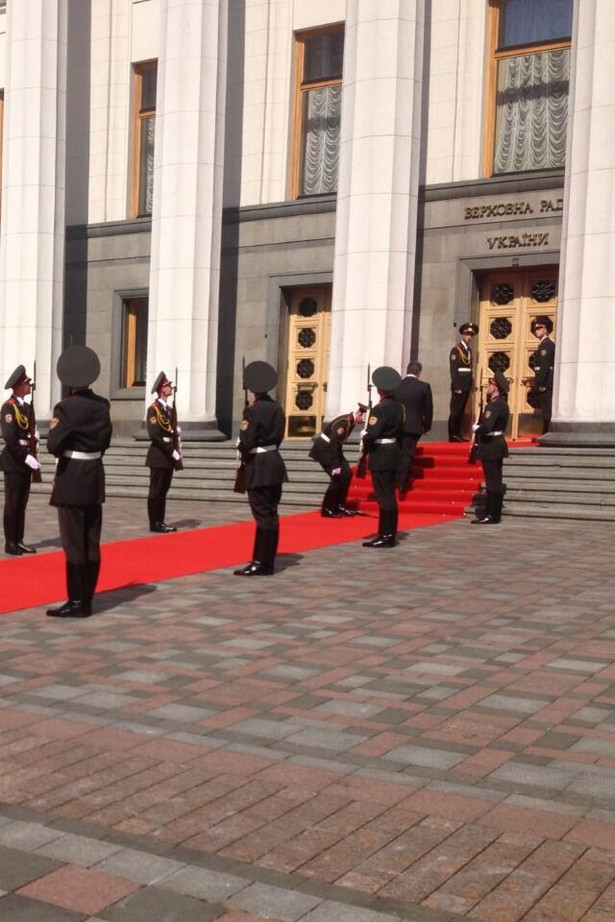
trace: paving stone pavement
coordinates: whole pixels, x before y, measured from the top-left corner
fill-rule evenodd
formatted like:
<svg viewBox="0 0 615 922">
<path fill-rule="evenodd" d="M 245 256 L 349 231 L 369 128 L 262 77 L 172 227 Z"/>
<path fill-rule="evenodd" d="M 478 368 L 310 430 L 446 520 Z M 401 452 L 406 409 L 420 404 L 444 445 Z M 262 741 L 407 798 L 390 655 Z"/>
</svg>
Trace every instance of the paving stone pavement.
<svg viewBox="0 0 615 922">
<path fill-rule="evenodd" d="M 38 608 L 0 616 L 0 914 L 3 922 L 259 922 L 459 922 L 612 922 L 615 918 L 615 595 L 610 524 L 513 520 L 495 528 L 474 529 L 464 520 L 407 533 L 394 551 L 369 552 L 357 542 L 285 558 L 274 579 L 240 580 L 223 570 L 100 595 L 92 619 L 57 624 Z M 171 503 L 169 519 L 188 528 L 249 517 L 244 507 Z M 141 503 L 115 500 L 105 509 L 105 540 L 145 534 Z M 42 550 L 55 548 L 56 521 L 43 496 L 31 498 L 27 537 Z"/>
</svg>

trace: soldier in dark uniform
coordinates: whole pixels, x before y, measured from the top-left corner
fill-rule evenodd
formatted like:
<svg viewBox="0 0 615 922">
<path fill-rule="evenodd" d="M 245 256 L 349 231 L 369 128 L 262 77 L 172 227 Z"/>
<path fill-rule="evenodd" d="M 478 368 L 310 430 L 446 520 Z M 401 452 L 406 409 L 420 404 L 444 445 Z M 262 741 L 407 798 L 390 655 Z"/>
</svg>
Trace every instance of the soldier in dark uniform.
<svg viewBox="0 0 615 922">
<path fill-rule="evenodd" d="M 1 408 L 1 431 L 6 445 L 0 455 L 0 468 L 4 473 L 4 515 L 3 520 L 5 540 L 5 553 L 18 556 L 28 553 L 37 553 L 34 548 L 24 543 L 25 513 L 30 491 L 32 472 L 40 469 L 40 464 L 30 448 L 38 439 L 38 434 L 35 430 L 32 408 L 24 399 L 32 390 L 32 383 L 23 365 L 19 365 L 6 381 L 5 388 L 12 390 L 12 394 Z"/>
<path fill-rule="evenodd" d="M 268 393 L 277 384 L 277 371 L 266 362 L 257 361 L 248 364 L 244 370 L 243 388 L 253 393 L 255 400 L 244 409 L 238 440 L 238 447 L 245 470 L 245 484 L 252 513 L 256 523 L 256 531 L 252 561 L 245 568 L 234 571 L 235 575 L 242 576 L 273 575 L 279 535 L 278 506 L 281 498 L 282 484 L 288 481 L 286 469 L 278 450 L 285 432 L 285 414 L 279 403 L 270 397 Z"/>
<path fill-rule="evenodd" d="M 473 427 L 477 442 L 477 458 L 481 461 L 486 487 L 486 504 L 482 514 L 477 514 L 472 524 L 500 524 L 504 492 L 502 476 L 504 458 L 509 455 L 505 434 L 509 419 L 509 410 L 507 397 L 509 390 L 508 380 L 500 370 L 496 370 L 487 387 L 487 404 L 479 420 Z"/>
<path fill-rule="evenodd" d="M 430 431 L 433 419 L 433 399 L 430 384 L 419 379 L 422 371 L 422 364 L 414 360 L 408 364 L 406 373 L 394 395 L 403 405 L 405 409 L 404 434 L 401 445 L 402 458 L 399 475 L 399 491 L 401 495 L 407 492 L 412 476 L 412 468 L 417 444 L 421 436 Z"/>
<path fill-rule="evenodd" d="M 174 412 L 168 400 L 172 392 L 172 383 L 161 370 L 154 383 L 151 393 L 156 393 L 157 397 L 147 410 L 147 429 L 151 444 L 148 451 L 145 464 L 150 468 L 150 483 L 147 504 L 148 508 L 149 526 L 151 532 L 162 533 L 176 532 L 178 528 L 165 524 L 166 497 L 172 481 L 174 471 L 181 462 L 181 457 L 175 446 L 179 430 L 174 425 Z"/>
<path fill-rule="evenodd" d="M 309 457 L 318 462 L 331 479 L 322 501 L 321 513 L 323 517 L 334 518 L 357 515 L 355 511 L 347 508 L 345 504 L 352 477 L 351 468 L 343 452 L 344 444 L 354 429 L 355 423 L 362 423 L 366 407 L 360 404 L 358 411 L 340 415 L 327 425 L 314 441 Z"/>
<path fill-rule="evenodd" d="M 57 364 L 57 374 L 63 384 L 71 390 L 70 395 L 58 403 L 54 408 L 47 441 L 48 450 L 58 458 L 51 504 L 57 506 L 61 541 L 66 558 L 67 601 L 61 606 L 47 610 L 47 615 L 58 617 L 86 617 L 90 615 L 100 567 L 100 538 L 102 522 L 102 505 L 105 500 L 105 481 L 102 457 L 110 443 L 112 431 L 109 401 L 94 393 L 89 386 L 99 377 L 100 365 L 96 352 L 84 346 L 71 346 L 61 354 Z"/>
<path fill-rule="evenodd" d="M 553 383 L 554 369 L 555 343 L 548 337 L 553 329 L 553 322 L 548 316 L 537 316 L 532 322 L 531 328 L 533 333 L 539 340 L 539 346 L 533 354 L 533 363 L 534 378 L 530 384 L 530 392 L 528 396 L 528 402 L 533 406 L 540 409 L 543 417 L 543 425 L 542 434 L 546 434 L 549 430 L 552 413 Z"/>
<path fill-rule="evenodd" d="M 401 377 L 395 369 L 383 365 L 373 372 L 372 380 L 381 398 L 378 404 L 371 410 L 363 435 L 364 447 L 368 454 L 368 462 L 375 494 L 380 508 L 378 536 L 363 543 L 363 547 L 376 548 L 394 548 L 396 541 L 398 510 L 396 492 L 397 479 L 401 460 L 400 444 L 403 436 L 404 412 L 403 405 L 396 400 L 393 393 L 401 382 Z"/>
<path fill-rule="evenodd" d="M 460 330 L 460 340 L 452 349 L 449 356 L 449 360 L 451 383 L 451 395 L 448 428 L 449 442 L 463 442 L 468 440 L 462 436 L 461 432 L 466 405 L 473 386 L 472 356 L 471 343 L 473 338 L 478 332 L 478 326 L 474 323 L 468 322 L 461 325 Z"/>
</svg>

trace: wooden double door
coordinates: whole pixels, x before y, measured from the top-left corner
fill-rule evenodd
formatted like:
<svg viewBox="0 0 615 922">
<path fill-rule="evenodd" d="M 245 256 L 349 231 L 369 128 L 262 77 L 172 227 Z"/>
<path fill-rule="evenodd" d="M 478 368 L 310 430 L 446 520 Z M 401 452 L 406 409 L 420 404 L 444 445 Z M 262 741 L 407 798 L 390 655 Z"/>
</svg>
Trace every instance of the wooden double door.
<svg viewBox="0 0 615 922">
<path fill-rule="evenodd" d="M 320 433 L 325 412 L 330 346 L 331 314 L 331 287 L 327 285 L 292 290 L 288 323 L 287 360 L 285 390 L 285 407 L 288 438 L 308 438 Z"/>
<path fill-rule="evenodd" d="M 479 280 L 480 303 L 478 340 L 474 345 L 477 358 L 473 415 L 473 419 L 477 418 L 480 400 L 481 385 L 485 391 L 491 373 L 497 368 L 504 373 L 510 384 L 509 403 L 511 414 L 508 434 L 512 439 L 542 432 L 542 420 L 527 402 L 528 387 L 522 382 L 533 377 L 532 358 L 538 343 L 531 329 L 534 318 L 540 314 L 552 319 L 554 328 L 551 338 L 555 340 L 556 332 L 558 289 L 558 266 L 549 266 L 522 270 L 501 270 L 481 276 Z"/>
</svg>

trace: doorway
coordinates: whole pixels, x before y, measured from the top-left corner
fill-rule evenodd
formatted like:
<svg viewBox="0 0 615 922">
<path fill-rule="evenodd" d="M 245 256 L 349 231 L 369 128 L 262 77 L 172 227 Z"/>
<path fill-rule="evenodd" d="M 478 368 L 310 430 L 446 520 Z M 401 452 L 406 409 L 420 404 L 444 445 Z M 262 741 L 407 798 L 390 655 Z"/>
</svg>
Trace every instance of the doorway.
<svg viewBox="0 0 615 922">
<path fill-rule="evenodd" d="M 325 411 L 330 345 L 331 313 L 331 286 L 316 286 L 308 288 L 300 288 L 292 290 L 291 297 L 288 330 L 285 410 L 287 421 L 286 438 L 308 438 L 320 433 Z"/>
</svg>

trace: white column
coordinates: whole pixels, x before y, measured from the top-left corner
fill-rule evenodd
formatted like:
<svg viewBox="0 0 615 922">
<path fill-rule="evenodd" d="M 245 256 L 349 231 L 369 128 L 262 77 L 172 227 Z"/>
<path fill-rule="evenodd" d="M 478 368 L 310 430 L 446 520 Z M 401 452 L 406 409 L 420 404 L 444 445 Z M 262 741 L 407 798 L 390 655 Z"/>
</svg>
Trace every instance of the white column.
<svg viewBox="0 0 615 922">
<path fill-rule="evenodd" d="M 338 187 L 333 288 L 331 350 L 327 410 L 329 418 L 364 398 L 366 367 L 386 364 L 401 369 L 409 356 L 416 242 L 424 17 L 424 0 L 348 0 L 345 38 L 340 163 Z"/>
<path fill-rule="evenodd" d="M 573 37 L 573 80 L 571 84 L 565 190 L 565 215 L 562 239 L 555 380 L 554 421 L 546 442 L 613 442 L 615 438 L 615 210 L 615 58 L 615 11 L 611 0 L 576 1 Z"/>
<path fill-rule="evenodd" d="M 179 415 L 184 423 L 211 423 L 215 413 L 222 196 L 227 12 L 227 0 L 161 0 L 161 37 L 158 75 L 148 341 L 148 378 L 150 385 L 160 368 L 172 376 L 179 369 Z"/>
<path fill-rule="evenodd" d="M 2 383 L 17 364 L 23 363 L 31 375 L 35 359 L 37 364 L 37 415 L 42 419 L 50 417 L 52 408 L 61 392 L 54 368 L 62 346 L 63 284 L 64 262 L 66 60 L 67 0 L 29 0 L 7 4 L 5 99 L 2 177 L 2 211 L 0 233 L 0 354 Z"/>
</svg>

